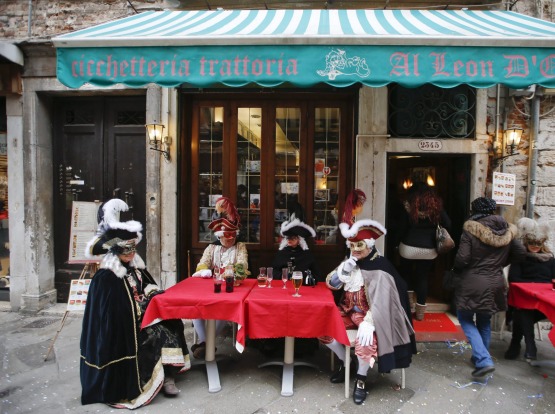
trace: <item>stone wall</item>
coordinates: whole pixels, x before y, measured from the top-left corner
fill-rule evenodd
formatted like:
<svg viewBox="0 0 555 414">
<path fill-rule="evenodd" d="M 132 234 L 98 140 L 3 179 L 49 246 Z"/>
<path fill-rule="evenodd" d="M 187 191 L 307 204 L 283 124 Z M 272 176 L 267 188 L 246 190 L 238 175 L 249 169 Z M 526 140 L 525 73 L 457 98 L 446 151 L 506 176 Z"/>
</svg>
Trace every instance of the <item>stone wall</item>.
<svg viewBox="0 0 555 414">
<path fill-rule="evenodd" d="M 96 25 L 142 12 L 152 10 L 159 11 L 169 7 L 169 2 L 162 0 L 133 0 L 129 2 L 125 0 L 104 0 L 92 1 L 70 0 L 61 1 L 41 0 L 34 0 L 30 2 L 26 0 L 1 0 L 0 5 L 0 38 L 21 40 L 34 39 L 32 40 L 48 39 L 55 36 Z M 29 13 L 31 17 L 30 37 L 29 34 Z"/>
</svg>

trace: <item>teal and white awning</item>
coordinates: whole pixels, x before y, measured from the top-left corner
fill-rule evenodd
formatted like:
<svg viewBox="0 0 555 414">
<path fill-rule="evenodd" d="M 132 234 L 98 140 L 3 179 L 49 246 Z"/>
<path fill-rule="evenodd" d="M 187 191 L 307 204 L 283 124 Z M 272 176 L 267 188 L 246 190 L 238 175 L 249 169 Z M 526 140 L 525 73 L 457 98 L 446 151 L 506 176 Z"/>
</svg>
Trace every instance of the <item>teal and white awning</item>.
<svg viewBox="0 0 555 414">
<path fill-rule="evenodd" d="M 147 12 L 53 38 L 58 51 L 58 79 L 67 86 L 75 88 L 87 83 L 103 86 L 121 83 L 131 86 L 141 86 L 151 83 L 167 86 L 189 85 L 202 88 L 217 85 L 242 86 L 252 83 L 267 87 L 285 84 L 301 87 L 309 87 L 321 83 L 342 87 L 360 83 L 370 86 L 382 86 L 394 82 L 410 88 L 428 83 L 443 87 L 453 87 L 464 83 L 478 88 L 501 84 L 517 89 L 534 84 L 555 88 L 555 24 L 509 11 L 427 10 L 232 10 L 228 11 L 177 11 Z"/>
</svg>

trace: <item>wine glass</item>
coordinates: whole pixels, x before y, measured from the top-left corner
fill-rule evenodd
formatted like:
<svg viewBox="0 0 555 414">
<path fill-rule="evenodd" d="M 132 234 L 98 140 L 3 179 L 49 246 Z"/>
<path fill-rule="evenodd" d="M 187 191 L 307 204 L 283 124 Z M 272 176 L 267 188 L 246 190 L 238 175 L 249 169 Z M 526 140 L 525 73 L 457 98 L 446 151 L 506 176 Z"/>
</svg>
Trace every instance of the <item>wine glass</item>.
<svg viewBox="0 0 555 414">
<path fill-rule="evenodd" d="M 272 267 L 268 267 L 266 272 L 267 280 L 267 287 L 269 288 L 273 287 L 271 285 L 271 283 L 273 279 L 273 269 Z"/>
<path fill-rule="evenodd" d="M 286 283 L 288 279 L 288 270 L 287 268 L 283 268 L 282 271 L 282 277 L 283 285 L 283 289 L 286 289 Z"/>
<path fill-rule="evenodd" d="M 300 297 L 302 296 L 298 293 L 300 288 L 302 284 L 303 277 L 303 273 L 300 271 L 294 271 L 292 276 L 292 280 L 294 288 L 295 288 L 295 293 L 291 296 L 296 297 Z"/>
</svg>

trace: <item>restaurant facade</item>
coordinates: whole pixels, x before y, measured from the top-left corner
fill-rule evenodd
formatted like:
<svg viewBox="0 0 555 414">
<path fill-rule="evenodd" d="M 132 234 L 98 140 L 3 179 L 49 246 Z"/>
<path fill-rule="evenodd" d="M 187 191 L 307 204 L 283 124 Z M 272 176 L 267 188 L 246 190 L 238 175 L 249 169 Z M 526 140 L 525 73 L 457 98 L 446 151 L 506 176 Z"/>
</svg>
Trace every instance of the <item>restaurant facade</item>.
<svg viewBox="0 0 555 414">
<path fill-rule="evenodd" d="M 368 200 L 361 215 L 384 223 L 389 233 L 377 243 L 386 256 L 398 264 L 396 225 L 401 201 L 412 182 L 423 180 L 436 187 L 453 222 L 452 235 L 457 241 L 472 198 L 494 194 L 493 172 L 505 173 L 514 187 L 501 211 L 510 222 L 524 216 L 555 220 L 555 195 L 551 191 L 555 152 L 547 137 L 553 131 L 551 93 L 555 91 L 555 24 L 528 7 L 518 11 L 494 10 L 487 3 L 476 9 L 259 10 L 162 10 L 169 2 L 135 2 L 114 11 L 114 2 L 98 2 L 84 22 L 57 14 L 57 27 L 48 37 L 11 35 L 10 49 L 20 53 L 18 60 L 2 52 L 12 85 L 22 85 L 3 94 L 6 123 L 10 262 L 9 297 L 12 309 L 33 313 L 56 302 L 67 302 L 70 281 L 80 275 L 84 264 L 69 261 L 72 208 L 75 201 L 94 202 L 120 197 L 131 207 L 121 218 L 142 221 L 146 235 L 139 251 L 164 289 L 189 275 L 213 237 L 208 228 L 218 196 L 228 196 L 236 202 L 242 219 L 241 241 L 247 242 L 251 272 L 270 264 L 279 243 L 279 228 L 293 202 L 300 201 L 318 235 L 311 245 L 324 274 L 342 260 L 346 248 L 337 228 L 346 194 L 354 187 L 364 190 Z M 451 298 L 441 289 L 441 275 L 452 263 L 454 253 L 440 257 L 430 280 L 430 299 L 447 304 Z M 523 131 L 520 143 L 509 145 L 507 132 L 515 127 Z M 144 125 L 164 127 L 155 140 L 150 138 Z"/>
</svg>

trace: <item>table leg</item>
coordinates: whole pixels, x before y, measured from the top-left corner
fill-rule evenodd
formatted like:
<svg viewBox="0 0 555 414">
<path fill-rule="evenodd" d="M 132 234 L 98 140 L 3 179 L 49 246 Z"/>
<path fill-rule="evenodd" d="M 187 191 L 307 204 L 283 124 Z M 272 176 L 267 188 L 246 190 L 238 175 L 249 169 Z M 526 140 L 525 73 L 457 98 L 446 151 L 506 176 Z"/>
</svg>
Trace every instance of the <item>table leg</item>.
<svg viewBox="0 0 555 414">
<path fill-rule="evenodd" d="M 294 366 L 294 337 L 285 337 L 284 361 L 283 366 L 282 383 L 282 387 L 281 396 L 293 396 L 293 388 Z"/>
<path fill-rule="evenodd" d="M 295 337 L 285 337 L 284 357 L 283 361 L 271 361 L 258 365 L 259 368 L 274 365 L 283 365 L 282 384 L 281 396 L 293 396 L 293 388 L 294 366 L 306 366 L 318 369 L 317 365 L 301 361 L 294 362 L 294 345 Z"/>
<path fill-rule="evenodd" d="M 219 392 L 221 389 L 219 374 L 216 360 L 215 359 L 215 340 L 216 320 L 206 320 L 206 348 L 205 361 L 208 380 L 209 390 L 212 393 Z"/>
</svg>

